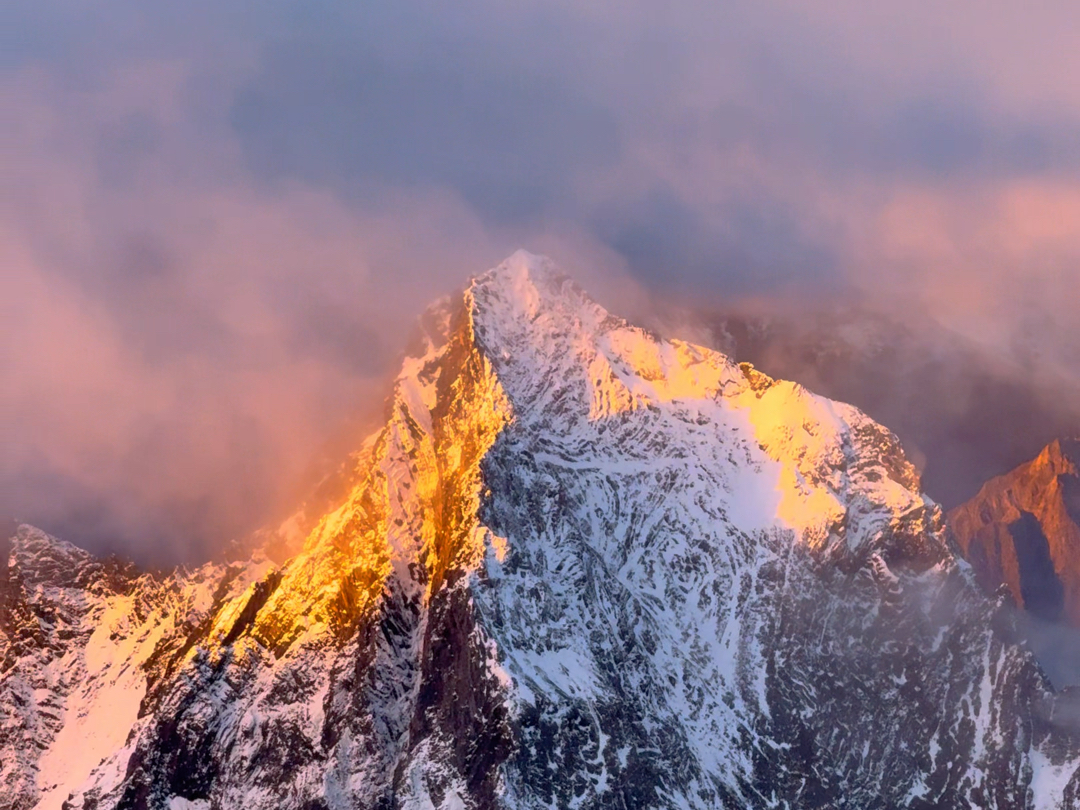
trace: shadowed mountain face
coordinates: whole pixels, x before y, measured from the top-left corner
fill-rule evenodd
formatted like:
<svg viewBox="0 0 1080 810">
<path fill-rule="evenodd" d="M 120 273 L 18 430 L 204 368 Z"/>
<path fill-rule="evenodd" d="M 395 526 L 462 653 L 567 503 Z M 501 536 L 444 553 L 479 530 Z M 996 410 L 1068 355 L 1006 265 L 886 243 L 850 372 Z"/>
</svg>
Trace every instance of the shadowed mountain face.
<svg viewBox="0 0 1080 810">
<path fill-rule="evenodd" d="M 1080 628 L 1080 442 L 1054 440 L 1034 459 L 1011 472 L 988 481 L 975 498 L 949 512 L 949 522 L 964 554 L 972 565 L 981 584 L 990 591 L 1005 584 L 1017 603 L 1039 617 L 1050 620 L 1062 619 Z"/>
<path fill-rule="evenodd" d="M 1037 517 L 1029 512 L 1022 512 L 1020 518 L 1009 524 L 1007 528 L 1015 556 L 1015 573 L 1024 607 L 1040 618 L 1054 620 L 1060 619 L 1063 607 L 1064 588 L 1056 573 L 1049 542 Z M 978 551 L 985 553 L 985 547 L 979 546 Z M 977 550 L 969 547 L 969 552 L 973 553 Z"/>
</svg>

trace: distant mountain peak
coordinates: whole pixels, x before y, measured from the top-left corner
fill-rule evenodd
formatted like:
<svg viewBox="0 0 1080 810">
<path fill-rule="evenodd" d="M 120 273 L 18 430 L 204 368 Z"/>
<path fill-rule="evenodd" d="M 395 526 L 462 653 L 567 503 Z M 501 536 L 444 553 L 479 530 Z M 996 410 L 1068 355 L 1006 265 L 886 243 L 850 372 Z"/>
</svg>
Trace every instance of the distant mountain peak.
<svg viewBox="0 0 1080 810">
<path fill-rule="evenodd" d="M 1052 468 L 1055 474 L 1069 474 L 1076 475 L 1080 464 L 1080 439 L 1068 438 L 1066 439 L 1055 439 L 1045 447 L 1038 457 L 1038 463 Z"/>
<path fill-rule="evenodd" d="M 982 585 L 989 590 L 1005 584 L 1016 602 L 1041 617 L 1052 620 L 1063 619 L 1080 628 L 1080 466 L 1080 441 L 1060 438 L 1051 442 L 1033 459 L 1008 473 L 988 481 L 974 498 L 949 513 L 949 522 L 967 559 L 971 562 Z"/>
<path fill-rule="evenodd" d="M 92 558 L 88 552 L 28 524 L 20 524 L 11 539 L 11 553 L 10 564 L 24 573 L 47 579 L 58 573 L 53 569 L 72 569 Z"/>
</svg>

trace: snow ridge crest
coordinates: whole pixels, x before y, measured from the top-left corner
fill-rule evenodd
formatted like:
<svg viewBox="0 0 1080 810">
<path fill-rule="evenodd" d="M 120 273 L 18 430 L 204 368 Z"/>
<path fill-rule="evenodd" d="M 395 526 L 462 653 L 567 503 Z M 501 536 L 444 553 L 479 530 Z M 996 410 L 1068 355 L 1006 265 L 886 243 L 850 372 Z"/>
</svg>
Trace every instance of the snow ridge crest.
<svg viewBox="0 0 1080 810">
<path fill-rule="evenodd" d="M 473 280 L 465 297 L 477 346 L 489 359 L 515 413 L 525 418 L 537 418 L 549 432 L 571 434 L 580 430 L 584 413 L 590 421 L 607 420 L 642 408 L 691 414 L 695 420 L 715 422 L 747 436 L 758 463 L 775 475 L 775 504 L 762 503 L 758 518 L 787 526 L 813 545 L 841 555 L 851 553 L 864 563 L 874 543 L 887 532 L 916 532 L 940 519 L 939 509 L 920 494 L 917 473 L 905 457 L 896 437 L 856 408 L 815 396 L 797 383 L 773 380 L 749 366 L 738 366 L 720 352 L 678 340 L 665 340 L 608 313 L 545 257 L 518 251 L 496 268 Z M 671 430 L 682 431 L 677 419 Z M 940 561 L 942 551 L 930 553 Z"/>
</svg>

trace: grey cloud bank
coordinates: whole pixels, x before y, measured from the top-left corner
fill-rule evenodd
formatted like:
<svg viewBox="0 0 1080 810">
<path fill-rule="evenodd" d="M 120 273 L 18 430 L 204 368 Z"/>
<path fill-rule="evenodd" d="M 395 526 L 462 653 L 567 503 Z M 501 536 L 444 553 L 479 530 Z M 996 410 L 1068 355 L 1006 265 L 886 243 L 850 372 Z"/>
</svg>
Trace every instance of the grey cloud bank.
<svg viewBox="0 0 1080 810">
<path fill-rule="evenodd" d="M 1021 13 L 1008 3 L 911 4 L 679 3 L 661 10 L 645 3 L 434 3 L 96 4 L 18 1 L 0 8 L 0 85 L 8 114 L 2 124 L 0 332 L 4 455 L 0 463 L 0 508 L 72 539 L 160 560 L 193 559 L 274 514 L 318 447 L 346 441 L 374 411 L 410 325 L 422 306 L 522 244 L 550 253 L 615 309 L 641 308 L 649 293 L 720 302 L 744 298 L 875 299 L 930 315 L 993 347 L 1067 375 L 1077 374 L 1076 263 L 1080 249 L 1080 91 L 1080 10 L 1064 1 Z"/>
</svg>

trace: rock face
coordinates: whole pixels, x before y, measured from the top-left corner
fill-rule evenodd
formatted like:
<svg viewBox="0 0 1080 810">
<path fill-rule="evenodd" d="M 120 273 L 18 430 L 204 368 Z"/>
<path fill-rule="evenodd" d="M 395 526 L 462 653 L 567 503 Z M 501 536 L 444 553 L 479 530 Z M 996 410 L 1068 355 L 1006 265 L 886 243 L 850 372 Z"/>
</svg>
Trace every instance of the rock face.
<svg viewBox="0 0 1080 810">
<path fill-rule="evenodd" d="M 990 591 L 1004 584 L 1017 603 L 1041 618 L 1065 621 L 1080 628 L 1080 442 L 1054 440 L 1034 459 L 1009 473 L 988 481 L 975 498 L 949 513 L 949 521 L 966 558 L 970 561 L 980 582 Z"/>
<path fill-rule="evenodd" d="M 15 533 L 3 590 L 0 808 L 182 808 L 444 808 L 1071 808 L 1080 805 L 1080 738 L 1065 698 L 1053 692 L 1030 655 L 1016 645 L 1002 605 L 985 598 L 949 546 L 940 509 L 925 497 L 894 436 L 862 413 L 691 344 L 662 340 L 606 313 L 545 260 L 521 252 L 473 282 L 457 301 L 428 313 L 426 337 L 397 380 L 386 425 L 356 458 L 353 489 L 313 529 L 296 554 L 279 565 L 259 553 L 248 562 L 153 577 L 99 561 L 27 527 Z"/>
</svg>

